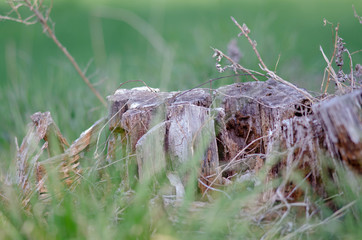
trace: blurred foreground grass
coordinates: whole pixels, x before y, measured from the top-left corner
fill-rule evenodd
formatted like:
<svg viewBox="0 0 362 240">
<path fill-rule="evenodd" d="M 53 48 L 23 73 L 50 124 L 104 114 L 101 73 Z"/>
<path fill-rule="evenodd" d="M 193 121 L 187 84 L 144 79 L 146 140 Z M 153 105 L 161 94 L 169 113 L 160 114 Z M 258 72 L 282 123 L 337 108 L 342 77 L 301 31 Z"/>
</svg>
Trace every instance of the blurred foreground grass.
<svg viewBox="0 0 362 240">
<path fill-rule="evenodd" d="M 148 85 L 166 90 L 179 90 L 193 87 L 211 78 L 221 76 L 216 70 L 210 46 L 226 51 L 228 42 L 237 36 L 238 31 L 230 19 L 232 15 L 241 23 L 245 22 L 252 31 L 251 35 L 258 43 L 258 47 L 266 63 L 272 69 L 281 53 L 277 72 L 286 79 L 308 89 L 318 91 L 322 78 L 325 64 L 319 50 L 321 44 L 329 57 L 332 52 L 333 39 L 330 26 L 323 27 L 323 17 L 334 23 L 340 22 L 340 35 L 347 43 L 346 47 L 352 52 L 360 49 L 362 36 L 361 26 L 353 16 L 352 5 L 362 14 L 362 5 L 360 1 L 205 1 L 167 1 L 163 0 L 125 2 L 113 1 L 64 1 L 55 1 L 52 18 L 55 23 L 55 31 L 60 40 L 68 49 L 84 69 L 89 64 L 87 73 L 103 96 L 110 95 L 122 82 L 138 79 L 145 81 Z M 33 208 L 30 213 L 22 210 L 16 190 L 6 188 L 6 196 L 14 199 L 9 206 L 0 201 L 0 238 L 17 239 L 115 239 L 145 239 L 151 236 L 155 239 L 221 239 L 260 238 L 266 230 L 239 215 L 241 208 L 251 201 L 262 190 L 256 187 L 250 190 L 250 183 L 230 187 L 231 200 L 219 195 L 213 203 L 200 211 L 189 212 L 194 197 L 191 193 L 183 204 L 172 217 L 158 204 L 162 191 L 161 186 L 167 182 L 165 176 L 160 176 L 161 185 L 155 189 L 152 184 L 134 186 L 135 192 L 122 188 L 124 179 L 120 178 L 121 166 L 115 165 L 113 169 L 108 168 L 102 177 L 108 176 L 107 181 L 96 174 L 89 174 L 87 181 L 83 181 L 75 193 L 66 189 L 54 180 L 54 189 L 61 191 L 60 202 L 55 198 L 47 205 L 32 199 Z M 0 165 L 1 169 L 0 178 L 4 179 L 10 162 L 15 156 L 14 137 L 18 136 L 19 142 L 25 134 L 30 115 L 37 111 L 50 111 L 63 134 L 71 142 L 85 129 L 107 112 L 87 88 L 69 63 L 49 38 L 42 34 L 40 25 L 29 26 L 8 22 L 0 22 Z M 356 207 L 341 220 L 333 220 L 302 237 L 307 237 L 313 232 L 316 238 L 330 238 L 341 233 L 353 240 L 362 233 L 353 218 L 362 212 L 362 200 L 351 191 L 347 191 L 347 195 L 337 199 L 339 207 L 357 199 Z M 237 41 L 243 54 L 242 64 L 253 69 L 257 69 L 257 61 L 245 38 Z M 157 35 L 144 31 L 147 26 L 128 15 L 122 15 L 119 9 L 124 9 L 139 16 L 160 34 L 164 42 L 151 42 Z M 319 215 L 308 224 L 316 224 L 333 213 L 321 203 Z M 228 79 L 215 83 L 214 87 L 225 84 L 232 83 L 235 79 Z M 297 223 L 298 214 L 294 212 L 288 217 Z M 7 13 L 6 4 L 0 4 L 1 14 Z M 361 54 L 355 54 L 355 63 L 361 63 Z M 188 187 L 189 192 L 195 191 L 195 182 Z M 343 185 L 348 186 L 348 177 L 341 180 Z M 113 15 L 98 17 L 112 10 Z M 131 23 L 140 24 L 141 32 Z M 157 202 L 150 208 L 150 199 Z M 169 220 L 176 216 L 177 224 Z M 136 84 L 129 84 L 124 87 L 132 87 Z M 284 225 L 288 226 L 288 218 Z"/>
<path fill-rule="evenodd" d="M 275 179 L 267 185 L 265 179 L 271 166 L 267 164 L 252 178 L 240 181 L 235 180 L 233 184 L 222 187 L 220 193 L 210 190 L 206 201 L 197 190 L 197 177 L 200 164 L 197 157 L 181 165 L 175 172 L 187 175 L 184 199 L 177 200 L 174 188 L 167 179 L 165 171 L 139 182 L 132 177 L 136 174 L 136 161 L 130 156 L 130 161 L 116 161 L 99 169 L 93 168 L 96 163 L 91 153 L 82 158 L 82 176 L 75 188 L 66 186 L 59 178 L 58 168 L 48 167 L 46 183 L 48 193 L 39 197 L 37 193 L 32 194 L 29 202 L 25 208 L 22 201 L 24 195 L 21 189 L 16 188 L 16 184 L 8 185 L 0 185 L 0 239 L 155 239 L 159 240 L 170 239 L 200 240 L 221 239 L 358 239 L 362 232 L 360 227 L 362 210 L 361 190 L 360 186 L 361 178 L 344 169 L 342 165 L 336 164 L 330 159 L 323 159 L 323 167 L 322 176 L 329 198 L 320 197 L 297 170 L 291 175 L 285 173 L 282 177 L 289 175 L 291 179 Z M 276 196 L 268 194 L 289 180 L 306 194 L 300 199 L 289 202 L 289 207 L 281 200 L 271 200 Z M 30 183 L 35 188 L 33 176 Z M 128 154 L 119 150 L 118 154 Z M 334 176 L 331 180 L 330 171 Z"/>
</svg>

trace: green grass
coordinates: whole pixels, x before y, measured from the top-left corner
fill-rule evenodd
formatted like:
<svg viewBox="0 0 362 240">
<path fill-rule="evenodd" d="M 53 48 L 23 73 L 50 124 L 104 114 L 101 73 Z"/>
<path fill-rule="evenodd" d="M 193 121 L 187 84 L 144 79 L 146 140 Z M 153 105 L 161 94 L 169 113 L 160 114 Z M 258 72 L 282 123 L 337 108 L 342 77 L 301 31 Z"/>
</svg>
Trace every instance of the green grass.
<svg viewBox="0 0 362 240">
<path fill-rule="evenodd" d="M 145 81 L 148 85 L 166 90 L 178 90 L 191 88 L 211 78 L 219 77 L 210 46 L 226 51 L 228 42 L 237 36 L 238 31 L 230 19 L 232 15 L 241 23 L 245 22 L 251 30 L 251 37 L 256 40 L 263 59 L 272 70 L 280 53 L 281 57 L 276 71 L 284 78 L 302 87 L 317 91 L 322 80 L 325 63 L 319 50 L 319 45 L 323 46 L 326 53 L 331 56 L 333 40 L 330 26 L 323 27 L 323 17 L 334 23 L 340 22 L 340 36 L 346 41 L 348 49 L 352 52 L 360 49 L 362 36 L 361 26 L 353 16 L 352 3 L 362 15 L 362 5 L 360 1 L 285 1 L 281 0 L 273 1 L 190 1 L 133 1 L 125 4 L 115 0 L 102 1 L 104 5 L 130 10 L 148 22 L 163 38 L 173 57 L 164 67 L 164 53 L 154 48 L 149 42 L 150 38 L 142 36 L 135 28 L 122 21 L 98 18 L 93 15 L 101 1 L 78 1 L 64 0 L 55 2 L 52 15 L 57 36 L 84 69 L 91 59 L 88 74 L 103 96 L 110 95 L 123 81 L 139 79 Z M 160 204 L 163 188 L 152 188 L 152 183 L 145 186 L 133 185 L 134 192 L 121 186 L 124 180 L 120 175 L 123 165 L 118 165 L 101 175 L 93 173 L 73 192 L 55 181 L 54 185 L 60 192 L 59 197 L 47 204 L 42 203 L 34 197 L 31 211 L 23 210 L 16 189 L 5 189 L 6 196 L 12 199 L 9 206 L 0 200 L 0 239 L 145 239 L 151 237 L 155 239 L 231 239 L 260 238 L 266 230 L 239 215 L 241 208 L 251 201 L 260 190 L 256 187 L 252 190 L 241 184 L 225 190 L 232 196 L 231 200 L 222 195 L 203 209 L 190 213 L 189 204 L 200 196 L 191 194 L 180 208 L 164 209 Z M 30 121 L 29 116 L 36 111 L 50 111 L 64 136 L 72 143 L 84 129 L 108 113 L 87 88 L 70 64 L 50 39 L 43 34 L 40 25 L 28 26 L 10 22 L 0 22 L 0 164 L 1 170 L 0 179 L 4 178 L 15 155 L 14 136 L 18 137 L 19 144 L 26 133 L 26 124 Z M 340 220 L 334 220 L 311 232 L 315 238 L 329 238 L 339 234 L 355 240 L 361 233 L 354 217 L 362 212 L 362 202 L 351 190 L 349 195 L 337 198 L 339 206 L 343 206 L 354 200 L 358 200 L 353 209 Z M 245 39 L 238 39 L 239 46 L 244 55 L 241 64 L 257 70 L 257 60 Z M 319 222 L 332 214 L 322 202 L 320 214 L 311 221 Z M 214 87 L 231 83 L 234 79 L 225 79 L 215 83 Z M 160 176 L 160 186 L 169 187 L 165 176 Z M 362 58 L 361 53 L 354 55 L 355 63 L 361 63 Z M 0 3 L 0 13 L 7 13 L 7 6 Z M 177 220 L 176 224 L 170 221 L 170 211 Z M 187 190 L 192 193 L 195 187 L 195 181 Z M 292 212 L 289 219 L 296 219 L 296 213 Z M 104 48 L 99 38 L 94 36 L 103 36 Z M 162 75 L 162 70 L 170 71 L 169 75 Z M 150 207 L 150 199 L 157 202 Z M 124 87 L 131 87 L 138 84 L 129 84 Z M 348 180 L 344 179 L 344 185 L 348 186 Z M 90 155 L 88 164 L 93 163 Z"/>
<path fill-rule="evenodd" d="M 40 201 L 35 193 L 28 206 L 25 210 L 21 202 L 21 191 L 13 187 L 0 186 L 1 194 L 12 201 L 0 200 L 0 239 L 7 239 L 195 239 L 260 239 L 263 235 L 267 239 L 279 239 L 283 237 L 287 239 L 328 239 L 332 238 L 357 239 L 361 234 L 359 217 L 362 212 L 362 202 L 359 196 L 358 182 L 362 179 L 357 178 L 351 183 L 351 174 L 340 166 L 334 166 L 329 159 L 324 159 L 326 173 L 324 183 L 332 187 L 326 189 L 329 196 L 333 196 L 328 202 L 315 194 L 307 183 L 300 186 L 307 194 L 308 200 L 303 200 L 310 205 L 310 218 L 305 218 L 299 207 L 293 207 L 282 221 L 258 220 L 272 208 L 280 207 L 275 213 L 281 214 L 283 203 L 277 201 L 271 206 L 264 208 L 255 204 L 260 201 L 259 194 L 272 187 L 278 187 L 281 182 L 278 178 L 270 185 L 258 184 L 254 181 L 236 182 L 223 190 L 230 196 L 220 193 L 211 194 L 213 200 L 200 202 L 201 195 L 195 191 L 197 180 L 190 175 L 186 189 L 185 199 L 177 204 L 164 204 L 163 200 L 174 193 L 163 171 L 147 181 L 131 183 L 127 188 L 127 179 L 124 174 L 125 162 L 119 162 L 100 171 L 93 171 L 85 166 L 82 180 L 75 190 L 71 190 L 60 182 L 55 169 L 48 168 L 49 180 L 47 185 L 51 199 L 47 202 Z M 198 164 L 198 160 L 179 166 L 184 172 L 196 171 Z M 327 171 L 336 171 L 339 185 L 332 182 Z M 339 210 L 350 203 L 354 203 L 335 217 L 331 205 Z M 265 174 L 258 174 L 259 181 L 264 182 Z M 85 157 L 82 161 L 91 161 L 95 159 Z M 265 173 L 268 169 L 262 169 L 261 173 Z M 296 185 L 301 180 L 295 180 Z"/>
</svg>

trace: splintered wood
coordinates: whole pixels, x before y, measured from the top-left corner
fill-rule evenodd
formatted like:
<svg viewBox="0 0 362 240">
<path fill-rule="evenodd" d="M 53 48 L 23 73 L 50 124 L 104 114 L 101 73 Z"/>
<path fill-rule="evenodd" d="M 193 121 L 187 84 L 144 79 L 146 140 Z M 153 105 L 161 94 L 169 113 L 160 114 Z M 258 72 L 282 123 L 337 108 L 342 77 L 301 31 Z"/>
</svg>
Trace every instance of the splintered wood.
<svg viewBox="0 0 362 240">
<path fill-rule="evenodd" d="M 30 200 L 31 194 L 35 188 L 42 197 L 46 199 L 48 190 L 46 186 L 47 170 L 50 166 L 55 167 L 61 175 L 60 177 L 69 187 L 80 179 L 81 170 L 79 167 L 79 154 L 94 141 L 97 136 L 96 132 L 99 131 L 100 127 L 106 123 L 104 119 L 99 120 L 91 127 L 87 130 L 70 146 L 53 120 L 49 112 L 42 113 L 38 112 L 31 116 L 32 123 L 28 125 L 28 133 L 24 138 L 21 145 L 17 150 L 17 181 L 19 185 L 23 190 L 23 203 L 25 207 Z M 39 161 L 45 149 L 48 153 L 44 160 Z M 31 186 L 32 180 L 35 173 L 35 186 Z"/>
<path fill-rule="evenodd" d="M 336 97 L 328 101 L 317 105 L 313 108 L 319 119 L 326 136 L 326 144 L 328 149 L 332 156 L 340 159 L 360 174 L 362 174 L 362 95 L 362 88 L 349 94 L 340 97 Z"/>
<path fill-rule="evenodd" d="M 99 133 L 107 124 L 110 131 L 105 152 L 95 165 L 102 165 L 101 160 L 105 158 L 107 166 L 118 160 L 117 149 L 129 156 L 135 155 L 138 167 L 138 180 L 147 182 L 159 173 L 164 172 L 173 179 L 178 179 L 179 196 L 182 193 L 180 186 L 187 183 L 190 173 L 180 170 L 185 164 L 196 163 L 197 169 L 199 187 L 204 196 L 208 191 L 217 190 L 218 185 L 229 184 L 235 175 L 240 180 L 250 178 L 271 161 L 266 181 L 281 177 L 287 177 L 278 192 L 283 192 L 290 199 L 296 200 L 302 193 L 288 177 L 293 170 L 297 169 L 319 195 L 325 196 L 326 192 L 322 185 L 321 156 L 332 158 L 350 167 L 356 173 L 362 174 L 362 89 L 358 89 L 351 93 L 314 104 L 296 89 L 273 80 L 262 82 L 238 83 L 214 89 L 193 89 L 182 92 L 159 92 L 149 88 L 120 89 L 108 98 L 110 105 L 109 117 L 98 121 L 69 146 L 48 112 L 34 114 L 27 134 L 17 152 L 17 182 L 24 191 L 25 205 L 29 199 L 29 195 L 34 186 L 31 186 L 31 176 L 35 174 L 36 188 L 39 193 L 46 193 L 47 163 L 57 166 L 64 182 L 69 186 L 80 181 L 82 170 L 80 166 L 81 155 L 97 140 Z M 46 160 L 39 160 L 45 149 L 49 155 Z"/>
<path fill-rule="evenodd" d="M 268 147 L 266 154 L 270 156 L 277 151 L 286 153 L 280 156 L 280 161 L 273 167 L 270 173 L 270 178 L 281 177 L 283 172 L 289 174 L 296 170 L 305 178 L 317 193 L 321 196 L 327 197 L 325 186 L 328 184 L 323 182 L 323 173 L 322 168 L 323 162 L 329 159 L 342 160 L 339 162 L 334 161 L 336 168 L 343 167 L 343 164 L 347 166 L 353 171 L 358 174 L 362 174 L 362 112 L 361 108 L 362 100 L 362 89 L 358 89 L 351 93 L 315 104 L 303 115 L 298 114 L 294 117 L 282 121 L 281 124 L 275 126 L 274 134 L 269 138 Z M 285 182 L 285 190 L 288 196 L 296 201 L 301 194 L 301 189 L 296 190 L 295 183 L 289 182 Z M 332 176 L 332 172 L 328 173 Z"/>
<path fill-rule="evenodd" d="M 130 151 L 136 153 L 140 178 L 148 178 L 163 170 L 175 170 L 183 163 L 195 159 L 199 160 L 199 187 L 203 193 L 216 185 L 229 182 L 229 178 L 238 174 L 258 171 L 272 154 L 284 152 L 269 173 L 269 179 L 280 177 L 283 172 L 298 168 L 303 169 L 304 175 L 311 184 L 321 195 L 325 191 L 317 186 L 321 182 L 319 156 L 321 152 L 330 156 L 339 158 L 360 172 L 361 167 L 361 93 L 359 89 L 352 94 L 313 105 L 309 99 L 294 88 L 273 80 L 262 82 L 252 82 L 232 84 L 215 90 L 203 89 L 194 89 L 183 92 L 155 92 L 146 88 L 120 89 L 108 98 L 110 102 L 110 131 L 130 140 Z M 185 182 L 185 175 L 180 178 Z M 289 191 L 286 186 L 285 191 Z"/>
<path fill-rule="evenodd" d="M 167 93 L 150 91 L 146 88 L 129 90 L 123 89 L 117 90 L 109 99 L 111 104 L 110 111 L 110 130 L 130 139 L 131 144 L 130 151 L 136 152 L 140 179 L 148 177 L 164 168 L 175 169 L 183 163 L 196 158 L 200 161 L 200 188 L 203 192 L 214 184 L 219 184 L 223 182 L 222 177 L 227 178 L 233 175 L 237 169 L 251 170 L 255 169 L 256 161 L 265 158 L 265 150 L 268 144 L 267 137 L 277 124 L 298 114 L 304 114 L 301 109 L 308 111 L 308 100 L 299 92 L 292 88 L 272 80 L 264 82 L 256 82 L 240 83 L 227 86 L 215 90 L 201 89 L 194 89 L 183 92 L 175 92 Z M 247 161 L 241 161 L 254 153 L 255 155 Z M 221 165 L 230 163 L 226 170 Z M 171 159 L 167 164 L 166 159 Z"/>
</svg>

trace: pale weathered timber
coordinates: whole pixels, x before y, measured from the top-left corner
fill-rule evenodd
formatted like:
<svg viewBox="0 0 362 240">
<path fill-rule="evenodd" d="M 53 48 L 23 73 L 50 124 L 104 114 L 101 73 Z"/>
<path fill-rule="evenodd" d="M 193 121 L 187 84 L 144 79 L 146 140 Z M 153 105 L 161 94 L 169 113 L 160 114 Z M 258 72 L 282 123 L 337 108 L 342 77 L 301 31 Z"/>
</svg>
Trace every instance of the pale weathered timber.
<svg viewBox="0 0 362 240">
<path fill-rule="evenodd" d="M 139 174 L 140 181 L 147 181 L 155 175 L 166 169 L 166 157 L 165 144 L 166 124 L 169 122 L 162 122 L 151 129 L 144 135 L 139 139 L 136 146 L 138 170 Z"/>
<path fill-rule="evenodd" d="M 236 83 L 213 90 L 207 89 L 194 89 L 183 92 L 173 92 L 167 93 L 155 92 L 146 88 L 125 90 L 121 89 L 109 98 L 111 104 L 110 113 L 110 129 L 121 134 L 124 138 L 128 138 L 131 144 L 130 150 L 137 153 L 140 175 L 158 172 L 158 168 L 144 173 L 145 166 L 159 165 L 163 168 L 175 169 L 182 163 L 198 157 L 201 161 L 200 174 L 201 185 L 211 187 L 215 183 L 223 183 L 221 177 L 229 177 L 241 171 L 258 171 L 269 156 L 277 155 L 279 160 L 269 172 L 269 178 L 280 177 L 282 173 L 296 168 L 303 169 L 302 173 L 320 195 L 325 195 L 324 188 L 318 188 L 322 181 L 320 155 L 341 159 L 361 173 L 361 125 L 361 90 L 357 90 L 353 93 L 313 105 L 305 96 L 295 89 L 274 80 L 263 82 Z M 159 149 L 164 149 L 164 153 L 160 153 L 160 163 L 150 146 L 145 146 L 151 142 L 152 146 L 160 145 Z M 298 194 L 291 185 L 284 189 L 287 194 L 290 190 L 294 195 Z M 202 191 L 206 189 L 200 186 Z"/>
<path fill-rule="evenodd" d="M 211 105 L 211 100 L 210 91 L 203 89 L 195 89 L 184 92 L 160 93 L 147 88 L 138 88 L 129 90 L 117 90 L 114 95 L 108 97 L 111 102 L 110 115 L 110 130 L 115 134 L 119 133 L 121 137 L 129 139 L 130 145 L 130 151 L 139 153 L 137 157 L 140 176 L 146 168 L 148 173 L 151 166 L 159 164 L 163 165 L 163 161 L 159 162 L 153 154 L 145 150 L 155 150 L 156 145 L 163 145 L 165 139 L 165 148 L 160 150 L 167 152 L 167 156 L 173 160 L 171 168 L 175 168 L 188 159 L 191 159 L 198 150 L 204 147 L 205 153 L 205 160 L 201 171 L 203 176 L 208 179 L 212 171 L 213 175 L 218 165 L 218 156 L 217 152 L 213 118 L 210 114 L 209 106 Z M 151 127 L 163 122 L 167 122 L 166 127 L 166 132 L 163 138 L 156 140 L 154 136 L 161 129 L 155 130 Z M 149 138 L 153 139 L 151 148 L 142 144 L 150 144 Z M 145 165 L 145 160 L 155 162 L 150 165 Z M 164 154 L 157 151 L 162 160 Z M 151 133 L 146 135 L 150 129 Z M 151 171 L 156 172 L 160 170 Z"/>
<path fill-rule="evenodd" d="M 17 148 L 17 183 L 23 190 L 23 204 L 27 205 L 30 199 L 31 194 L 34 189 L 41 195 L 43 199 L 47 198 L 46 178 L 47 173 L 46 169 L 53 168 L 58 168 L 61 179 L 70 187 L 75 185 L 74 183 L 78 182 L 81 173 L 80 164 L 81 153 L 87 150 L 92 144 L 96 142 L 100 129 L 106 125 L 106 118 L 101 119 L 95 123 L 88 129 L 82 133 L 78 139 L 73 142 L 70 146 L 67 141 L 63 136 L 51 116 L 50 112 L 38 112 L 31 115 L 32 123 L 28 125 L 29 130 L 22 142 L 21 146 Z M 33 177 L 36 181 L 34 182 L 30 181 Z M 44 154 L 44 150 L 47 150 L 48 154 Z"/>
<path fill-rule="evenodd" d="M 200 106 L 198 106 L 187 103 L 188 104 L 176 104 L 169 107 L 167 118 L 169 122 L 167 141 L 168 151 L 170 156 L 172 168 L 176 169 L 183 163 L 194 160 L 198 157 L 203 159 L 201 166 L 200 181 L 208 185 L 214 181 L 219 163 L 215 132 L 214 117 L 210 113 L 210 109 Z"/>
<path fill-rule="evenodd" d="M 194 89 L 181 92 L 160 92 L 148 88 L 120 89 L 108 98 L 110 102 L 110 111 L 108 121 L 111 132 L 108 141 L 107 156 L 97 150 L 100 131 L 107 125 L 105 118 L 98 121 L 69 146 L 48 113 L 37 113 L 32 116 L 33 123 L 29 125 L 29 131 L 17 151 L 17 182 L 24 191 L 24 205 L 29 200 L 30 178 L 35 169 L 36 179 L 35 189 L 40 193 L 45 193 L 45 163 L 58 167 L 64 180 L 69 186 L 79 180 L 82 173 L 79 161 L 92 144 L 97 142 L 97 148 L 94 155 L 97 160 L 95 169 L 104 169 L 98 167 L 106 158 L 108 162 L 106 166 L 111 166 L 116 159 L 116 149 L 126 155 L 135 154 L 139 170 L 139 180 L 148 179 L 162 171 L 178 175 L 178 185 L 187 180 L 187 176 L 179 175 L 177 168 L 187 161 L 199 161 L 199 187 L 205 193 L 221 184 L 230 182 L 229 178 L 238 173 L 236 181 L 251 177 L 261 169 L 263 165 L 272 166 L 268 172 L 268 180 L 283 176 L 283 182 L 278 188 L 278 192 L 284 191 L 284 198 L 297 200 L 303 192 L 293 182 L 291 175 L 296 168 L 319 195 L 327 197 L 324 187 L 326 175 L 321 169 L 326 159 L 332 159 L 335 166 L 342 167 L 346 165 L 356 173 L 361 175 L 362 157 L 362 89 L 356 89 L 352 92 L 340 97 L 333 97 L 313 104 L 295 89 L 272 80 L 264 82 L 237 83 L 214 90 L 206 89 Z M 44 149 L 48 149 L 48 156 L 44 158 Z M 331 171 L 326 178 L 333 176 Z M 180 198 L 182 194 L 179 186 Z"/>
<path fill-rule="evenodd" d="M 151 124 L 155 125 L 160 122 L 150 122 L 156 119 L 155 117 L 158 113 L 162 115 L 166 99 L 171 97 L 173 93 L 159 93 L 147 88 L 136 88 L 131 90 L 123 89 L 119 89 L 112 95 L 107 98 L 111 103 L 109 115 L 109 126 L 111 131 L 121 133 L 121 139 L 129 138 L 131 151 L 135 152 L 135 147 L 138 141 L 150 128 Z"/>
<path fill-rule="evenodd" d="M 306 114 L 302 110 L 309 108 L 309 102 L 304 96 L 294 89 L 272 80 L 265 82 L 256 82 L 240 83 L 227 86 L 215 90 L 203 89 L 194 89 L 183 92 L 160 93 L 151 91 L 146 88 L 129 90 L 122 89 L 117 90 L 115 94 L 109 97 L 111 103 L 110 112 L 110 129 L 128 138 L 131 144 L 131 151 L 135 152 L 136 148 L 140 148 L 142 153 L 138 161 L 144 165 L 145 155 L 143 150 L 148 148 L 137 142 L 156 124 L 167 121 L 165 135 L 160 141 L 154 141 L 155 144 L 165 143 L 166 154 L 171 160 L 170 168 L 174 168 L 180 164 L 197 156 L 202 157 L 200 176 L 208 186 L 211 182 L 220 183 L 220 174 L 219 161 L 226 162 L 238 160 L 248 154 L 264 154 L 266 145 L 266 136 L 274 127 L 278 123 L 293 116 Z M 225 170 L 222 174 L 226 176 L 230 174 Z M 250 164 L 249 169 L 253 168 L 253 163 Z M 197 152 L 203 151 L 201 155 Z"/>
</svg>

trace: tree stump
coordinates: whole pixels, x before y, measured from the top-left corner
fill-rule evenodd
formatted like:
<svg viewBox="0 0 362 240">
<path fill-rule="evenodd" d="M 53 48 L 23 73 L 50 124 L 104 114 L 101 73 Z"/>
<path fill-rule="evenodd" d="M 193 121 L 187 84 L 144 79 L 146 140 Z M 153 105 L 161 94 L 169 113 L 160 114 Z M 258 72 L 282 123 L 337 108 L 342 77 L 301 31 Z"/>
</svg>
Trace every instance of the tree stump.
<svg viewBox="0 0 362 240">
<path fill-rule="evenodd" d="M 265 82 L 256 82 L 238 83 L 214 89 L 193 89 L 181 92 L 160 92 L 149 88 L 119 89 L 109 98 L 110 106 L 108 121 L 111 132 L 107 142 L 107 160 L 109 164 L 116 159 L 117 149 L 121 148 L 128 157 L 132 154 L 136 155 L 139 179 L 146 182 L 159 173 L 165 171 L 172 184 L 177 186 L 180 196 L 185 188 L 179 184 L 188 182 L 188 174 L 179 170 L 183 165 L 196 162 L 199 186 L 203 193 L 229 181 L 235 174 L 249 176 L 259 171 L 263 165 L 269 166 L 267 181 L 282 176 L 283 182 L 278 189 L 279 194 L 283 191 L 289 200 L 298 198 L 302 192 L 298 190 L 290 176 L 296 168 L 319 195 L 326 196 L 322 166 L 326 158 L 332 159 L 336 169 L 347 166 L 356 174 L 362 174 L 362 89 L 357 89 L 345 95 L 313 103 L 296 89 L 271 79 Z M 105 123 L 105 118 L 98 121 L 85 131 L 69 146 L 48 113 L 37 113 L 32 116 L 33 123 L 29 127 L 29 131 L 17 151 L 18 182 L 27 197 L 29 169 L 28 164 L 31 158 L 36 162 L 38 192 L 46 192 L 43 182 L 45 171 L 42 164 L 61 164 L 61 172 L 67 185 L 78 181 L 80 172 L 79 161 L 83 153 L 94 143 Z M 49 159 L 39 165 L 37 161 L 47 148 Z M 45 141 L 39 152 L 35 153 L 33 146 L 41 144 L 41 138 Z M 328 171 L 329 176 L 335 174 Z M 102 163 L 97 161 L 96 166 Z"/>
<path fill-rule="evenodd" d="M 269 143 L 268 138 L 271 132 L 285 120 L 297 116 L 304 116 L 311 112 L 310 107 L 311 103 L 297 90 L 273 80 L 269 80 L 265 82 L 257 82 L 237 83 L 214 90 L 202 89 L 194 89 L 183 92 L 157 92 L 148 88 L 120 89 L 108 98 L 111 104 L 110 111 L 110 130 L 130 139 L 130 151 L 137 154 L 140 179 L 160 170 L 148 166 L 155 166 L 173 168 L 184 162 L 196 157 L 200 157 L 200 178 L 203 185 L 209 186 L 213 183 L 220 183 L 222 176 L 227 177 L 233 174 L 233 170 L 220 168 L 220 164 L 227 164 L 232 161 L 236 163 L 247 155 L 253 155 L 264 156 Z M 256 163 L 252 160 L 247 163 L 247 169 L 253 169 Z M 151 152 L 155 149 L 147 145 L 148 143 L 157 148 L 157 153 Z M 170 165 L 166 166 L 166 158 L 170 158 Z M 145 169 L 154 169 L 146 174 Z M 199 151 L 203 152 L 200 156 L 195 154 Z"/>
<path fill-rule="evenodd" d="M 340 97 L 336 97 L 330 100 L 315 106 L 313 109 L 316 113 L 324 131 L 326 136 L 326 146 L 332 156 L 340 159 L 360 174 L 362 174 L 362 107 L 361 109 L 362 101 L 362 88 L 349 94 Z"/>
<path fill-rule="evenodd" d="M 203 192 L 237 173 L 248 171 L 256 171 L 275 153 L 285 152 L 269 171 L 269 178 L 281 177 L 281 173 L 296 168 L 302 169 L 303 174 L 319 194 L 325 195 L 324 189 L 319 187 L 321 179 L 320 153 L 342 160 L 358 173 L 362 173 L 362 93 L 361 89 L 341 97 L 337 97 L 312 105 L 309 99 L 294 88 L 271 79 L 265 82 L 251 82 L 231 84 L 214 90 L 206 89 L 194 89 L 181 92 L 158 92 L 148 88 L 121 89 L 108 98 L 111 104 L 109 119 L 110 117 L 110 130 L 130 139 L 130 151 L 137 154 L 137 158 L 140 178 L 148 178 L 163 169 L 175 169 L 181 164 L 196 158 L 200 161 L 199 178 L 200 188 Z M 292 183 L 288 189 L 286 185 L 285 192 L 291 191 Z"/>
</svg>

